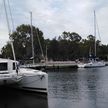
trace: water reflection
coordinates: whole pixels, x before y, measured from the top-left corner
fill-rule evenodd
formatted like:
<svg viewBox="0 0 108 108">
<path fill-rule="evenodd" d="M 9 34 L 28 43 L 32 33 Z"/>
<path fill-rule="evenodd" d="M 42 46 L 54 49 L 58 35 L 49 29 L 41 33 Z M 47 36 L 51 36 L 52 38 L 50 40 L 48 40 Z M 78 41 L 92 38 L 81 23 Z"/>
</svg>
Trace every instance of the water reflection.
<svg viewBox="0 0 108 108">
<path fill-rule="evenodd" d="M 78 79 L 78 75 L 76 71 L 75 73 L 73 72 L 74 73 L 68 72 L 69 73 L 65 72 L 54 72 L 54 75 L 53 73 L 51 77 L 49 74 L 49 94 L 50 94 L 49 96 L 57 98 L 69 98 L 67 99 L 72 98 L 76 98 L 80 96 L 78 96 L 79 94 L 78 95 L 79 90 Z"/>
<path fill-rule="evenodd" d="M 86 94 L 89 96 L 87 97 L 89 101 L 88 102 L 89 107 L 96 108 L 97 108 L 98 103 L 97 105 L 98 101 L 98 96 L 100 91 L 100 87 L 99 83 L 100 77 L 99 73 L 98 68 L 93 68 L 95 69 L 90 68 L 92 69 L 87 69 L 88 74 L 87 72 L 86 75 L 86 80 L 87 84 L 87 88 L 86 92 L 87 90 Z"/>
<path fill-rule="evenodd" d="M 51 72 L 47 73 L 49 74 L 49 108 L 107 108 L 108 106 L 108 71 L 108 67 L 103 67 L 105 68 L 100 68 L 82 69 L 68 71 L 56 72 Z"/>
<path fill-rule="evenodd" d="M 37 95 L 36 93 L 30 93 L 22 91 L 15 90 L 10 88 L 0 88 L 0 108 L 48 108 L 47 98 L 45 95 L 45 97 Z"/>
</svg>

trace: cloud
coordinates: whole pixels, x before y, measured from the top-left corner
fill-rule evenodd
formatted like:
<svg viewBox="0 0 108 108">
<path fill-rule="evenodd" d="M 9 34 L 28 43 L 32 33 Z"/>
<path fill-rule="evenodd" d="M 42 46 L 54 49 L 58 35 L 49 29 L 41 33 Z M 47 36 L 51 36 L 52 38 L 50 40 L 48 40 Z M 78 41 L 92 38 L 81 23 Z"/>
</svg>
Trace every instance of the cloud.
<svg viewBox="0 0 108 108">
<path fill-rule="evenodd" d="M 25 0 L 19 1 L 11 0 L 10 2 L 12 10 L 13 17 L 15 26 L 16 27 L 21 24 L 30 24 L 30 13 L 28 12 L 32 11 L 33 15 L 33 25 L 40 28 L 40 30 L 42 30 L 45 38 L 55 38 L 53 37 L 58 36 L 64 31 L 76 32 L 78 33 L 83 37 L 81 38 L 86 38 L 89 34 L 93 34 L 93 11 L 95 8 L 97 17 L 100 33 L 102 36 L 102 43 L 105 43 L 106 45 L 108 38 L 108 34 L 107 30 L 108 26 L 107 22 L 108 16 L 107 12 L 108 10 L 108 1 L 104 0 L 100 0 L 96 1 L 92 0 Z M 5 27 L 4 25 L 3 29 Z M 2 22 L 4 21 L 3 19 Z M 6 39 L 7 41 L 7 36 Z"/>
<path fill-rule="evenodd" d="M 45 0 L 47 1 L 41 0 L 35 3 L 35 0 L 31 0 L 31 1 L 28 0 L 26 6 L 33 10 L 33 14 L 36 19 L 33 19 L 37 21 L 36 25 L 37 24 L 44 32 L 45 36 L 50 38 L 56 36 L 60 35 L 63 31 L 73 31 L 81 33 L 83 35 L 85 31 L 90 31 L 86 28 L 91 25 L 88 23 L 91 23 L 90 18 L 91 18 L 89 14 L 92 7 L 92 11 L 93 11 L 94 3 L 86 0 L 75 0 L 77 1 L 69 0 Z M 29 7 L 30 4 L 33 7 Z"/>
<path fill-rule="evenodd" d="M 78 1 L 66 0 L 68 1 L 62 0 L 49 0 L 43 1 L 45 0 L 39 0 L 41 1 L 38 0 L 38 2 L 35 2 L 35 0 L 31 0 L 31 1 L 28 0 L 27 5 L 26 3 L 27 7 L 32 4 L 32 7 L 28 7 L 32 10 L 33 10 L 33 14 L 36 19 L 35 19 L 46 35 L 48 37 L 52 37 L 60 35 L 60 33 L 61 33 L 65 30 L 75 30 L 77 33 L 77 26 L 79 30 L 81 28 L 87 28 L 82 26 L 87 26 L 85 25 L 86 19 L 85 21 L 86 17 L 86 8 L 89 8 L 90 3 L 85 1 L 85 0 L 82 1 L 84 2 L 81 2 L 77 0 Z M 85 17 L 84 15 L 85 13 Z M 49 29 L 49 33 L 48 31 Z"/>
</svg>

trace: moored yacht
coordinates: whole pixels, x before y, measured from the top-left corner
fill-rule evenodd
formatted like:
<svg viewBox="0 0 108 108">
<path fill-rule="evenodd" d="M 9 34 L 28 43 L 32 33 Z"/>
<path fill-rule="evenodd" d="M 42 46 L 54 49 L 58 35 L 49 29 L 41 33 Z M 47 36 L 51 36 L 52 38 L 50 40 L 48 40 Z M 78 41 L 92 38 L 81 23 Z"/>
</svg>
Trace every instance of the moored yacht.
<svg viewBox="0 0 108 108">
<path fill-rule="evenodd" d="M 25 68 L 20 68 L 18 64 L 20 64 L 16 61 L 8 59 L 4 59 L 0 58 L 0 85 L 3 86 L 15 87 L 16 88 L 26 90 L 38 92 L 45 93 L 47 94 L 48 90 L 48 77 L 47 73 L 37 70 Z"/>
</svg>

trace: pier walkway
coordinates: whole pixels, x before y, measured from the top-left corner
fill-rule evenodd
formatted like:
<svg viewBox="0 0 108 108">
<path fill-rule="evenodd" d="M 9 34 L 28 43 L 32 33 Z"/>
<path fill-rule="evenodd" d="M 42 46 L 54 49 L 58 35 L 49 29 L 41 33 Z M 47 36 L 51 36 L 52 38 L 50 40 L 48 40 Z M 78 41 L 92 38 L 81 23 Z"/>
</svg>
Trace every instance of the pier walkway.
<svg viewBox="0 0 108 108">
<path fill-rule="evenodd" d="M 74 61 L 49 61 L 45 63 L 35 63 L 34 65 L 32 64 L 26 64 L 21 66 L 21 67 L 32 68 L 37 68 L 35 69 L 44 68 L 50 69 L 55 68 L 69 68 L 67 67 L 73 68 L 77 68 L 77 63 Z"/>
</svg>

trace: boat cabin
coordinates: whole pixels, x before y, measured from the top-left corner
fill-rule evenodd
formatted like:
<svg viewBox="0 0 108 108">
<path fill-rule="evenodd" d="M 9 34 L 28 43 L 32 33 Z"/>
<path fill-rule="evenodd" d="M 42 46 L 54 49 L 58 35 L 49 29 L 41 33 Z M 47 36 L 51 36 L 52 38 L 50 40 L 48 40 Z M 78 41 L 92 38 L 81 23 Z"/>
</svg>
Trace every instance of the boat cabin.
<svg viewBox="0 0 108 108">
<path fill-rule="evenodd" d="M 2 74 L 15 72 L 16 70 L 17 69 L 19 68 L 16 68 L 18 63 L 18 62 L 13 60 L 7 59 L 0 59 L 0 75 L 2 72 Z"/>
</svg>

